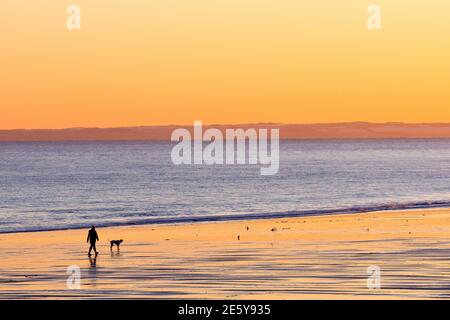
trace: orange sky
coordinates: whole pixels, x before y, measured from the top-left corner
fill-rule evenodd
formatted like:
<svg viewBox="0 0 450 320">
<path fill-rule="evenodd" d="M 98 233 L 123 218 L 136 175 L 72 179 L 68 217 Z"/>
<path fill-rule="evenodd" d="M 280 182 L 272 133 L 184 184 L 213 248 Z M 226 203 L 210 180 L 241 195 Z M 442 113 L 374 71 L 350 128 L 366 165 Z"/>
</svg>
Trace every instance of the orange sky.
<svg viewBox="0 0 450 320">
<path fill-rule="evenodd" d="M 202 120 L 205 124 L 220 123 L 267 122 L 298 123 L 360 121 L 450 122 L 450 2 L 446 0 L 414 0 L 378 1 L 382 10 L 382 31 L 369 31 L 366 27 L 368 1 L 300 0 L 107 0 L 40 1 L 6 0 L 0 4 L 0 31 L 1 39 L 0 62 L 0 129 L 21 128 L 57 128 L 81 126 L 98 126 L 102 127 L 162 124 L 191 124 L 195 120 Z M 71 2 L 81 6 L 81 31 L 69 31 L 66 27 L 66 8 Z"/>
</svg>

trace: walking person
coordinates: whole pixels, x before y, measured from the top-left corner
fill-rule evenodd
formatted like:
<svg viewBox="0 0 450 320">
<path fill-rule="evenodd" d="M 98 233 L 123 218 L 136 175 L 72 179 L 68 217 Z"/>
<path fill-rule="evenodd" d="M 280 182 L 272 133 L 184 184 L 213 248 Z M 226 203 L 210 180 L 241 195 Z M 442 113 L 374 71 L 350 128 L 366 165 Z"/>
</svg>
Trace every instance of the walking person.
<svg viewBox="0 0 450 320">
<path fill-rule="evenodd" d="M 95 229 L 95 226 L 92 226 L 88 233 L 87 240 L 90 244 L 88 255 L 91 256 L 91 250 L 93 249 L 96 255 L 98 254 L 97 250 L 96 249 L 96 241 L 99 241 L 98 235 Z"/>
</svg>

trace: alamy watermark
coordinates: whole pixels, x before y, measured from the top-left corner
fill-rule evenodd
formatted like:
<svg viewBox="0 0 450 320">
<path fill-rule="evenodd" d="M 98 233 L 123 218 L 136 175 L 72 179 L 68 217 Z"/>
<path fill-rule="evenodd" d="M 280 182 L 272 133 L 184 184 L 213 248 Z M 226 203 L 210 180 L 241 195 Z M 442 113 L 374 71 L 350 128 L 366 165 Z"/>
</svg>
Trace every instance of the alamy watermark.
<svg viewBox="0 0 450 320">
<path fill-rule="evenodd" d="M 380 30 L 381 28 L 381 7 L 378 5 L 374 4 L 369 6 L 368 5 L 367 12 L 368 16 L 367 20 L 366 25 L 369 30 Z"/>
<path fill-rule="evenodd" d="M 172 148 L 171 155 L 172 162 L 176 165 L 188 164 L 205 165 L 224 164 L 228 165 L 239 164 L 259 164 L 263 166 L 260 170 L 260 175 L 274 175 L 278 173 L 279 167 L 279 129 L 270 129 L 270 144 L 269 141 L 268 129 L 262 128 L 232 129 L 225 129 L 225 137 L 222 131 L 216 128 L 210 128 L 203 132 L 202 121 L 195 121 L 193 129 L 193 138 L 189 129 L 179 128 L 173 131 L 171 137 L 171 142 L 179 142 Z"/>
<path fill-rule="evenodd" d="M 81 270 L 79 266 L 77 265 L 71 265 L 67 267 L 67 271 L 66 272 L 68 276 L 67 280 L 66 281 L 66 285 L 67 289 L 72 290 L 77 290 L 81 289 Z"/>
<path fill-rule="evenodd" d="M 66 24 L 67 29 L 72 30 L 80 30 L 81 28 L 81 10 L 79 6 L 74 4 L 72 4 L 67 7 L 66 11 L 69 16 L 67 17 Z"/>
<path fill-rule="evenodd" d="M 376 4 L 372 4 L 367 7 L 366 12 L 368 16 L 366 23 L 367 28 L 370 30 L 381 30 L 381 9 L 380 5 Z M 75 4 L 71 4 L 67 7 L 66 12 L 69 16 L 67 17 L 66 24 L 67 29 L 72 30 L 81 30 L 81 11 L 80 6 Z"/>
<path fill-rule="evenodd" d="M 370 265 L 372 266 L 368 266 L 366 271 L 369 276 L 366 283 L 368 289 L 371 290 L 376 290 L 381 288 L 381 269 L 380 267 L 375 265 Z"/>
</svg>

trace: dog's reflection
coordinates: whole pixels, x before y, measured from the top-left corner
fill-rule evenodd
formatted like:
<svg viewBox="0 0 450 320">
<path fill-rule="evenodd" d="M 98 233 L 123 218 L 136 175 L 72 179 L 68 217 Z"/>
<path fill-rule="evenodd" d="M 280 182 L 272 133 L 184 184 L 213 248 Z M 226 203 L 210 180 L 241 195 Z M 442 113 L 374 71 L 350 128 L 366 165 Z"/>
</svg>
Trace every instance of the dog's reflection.
<svg viewBox="0 0 450 320">
<path fill-rule="evenodd" d="M 120 249 L 118 246 L 117 250 L 115 250 L 111 248 L 110 253 L 111 253 L 111 257 L 119 257 L 121 256 Z"/>
</svg>

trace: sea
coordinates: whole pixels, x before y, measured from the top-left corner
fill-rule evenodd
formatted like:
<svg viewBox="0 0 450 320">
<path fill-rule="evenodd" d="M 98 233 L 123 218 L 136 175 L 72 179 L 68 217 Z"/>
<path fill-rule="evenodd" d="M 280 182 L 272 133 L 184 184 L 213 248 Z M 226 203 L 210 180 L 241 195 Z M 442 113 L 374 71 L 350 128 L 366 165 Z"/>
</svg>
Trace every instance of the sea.
<svg viewBox="0 0 450 320">
<path fill-rule="evenodd" d="M 134 225 L 289 217 L 391 210 L 450 207 L 450 139 L 387 139 L 380 140 L 280 140 L 280 160 L 278 173 L 270 176 L 260 175 L 261 165 L 174 165 L 170 157 L 174 143 L 157 141 L 49 142 L 0 142 L 0 233 L 71 229 L 76 228 Z"/>
</svg>

